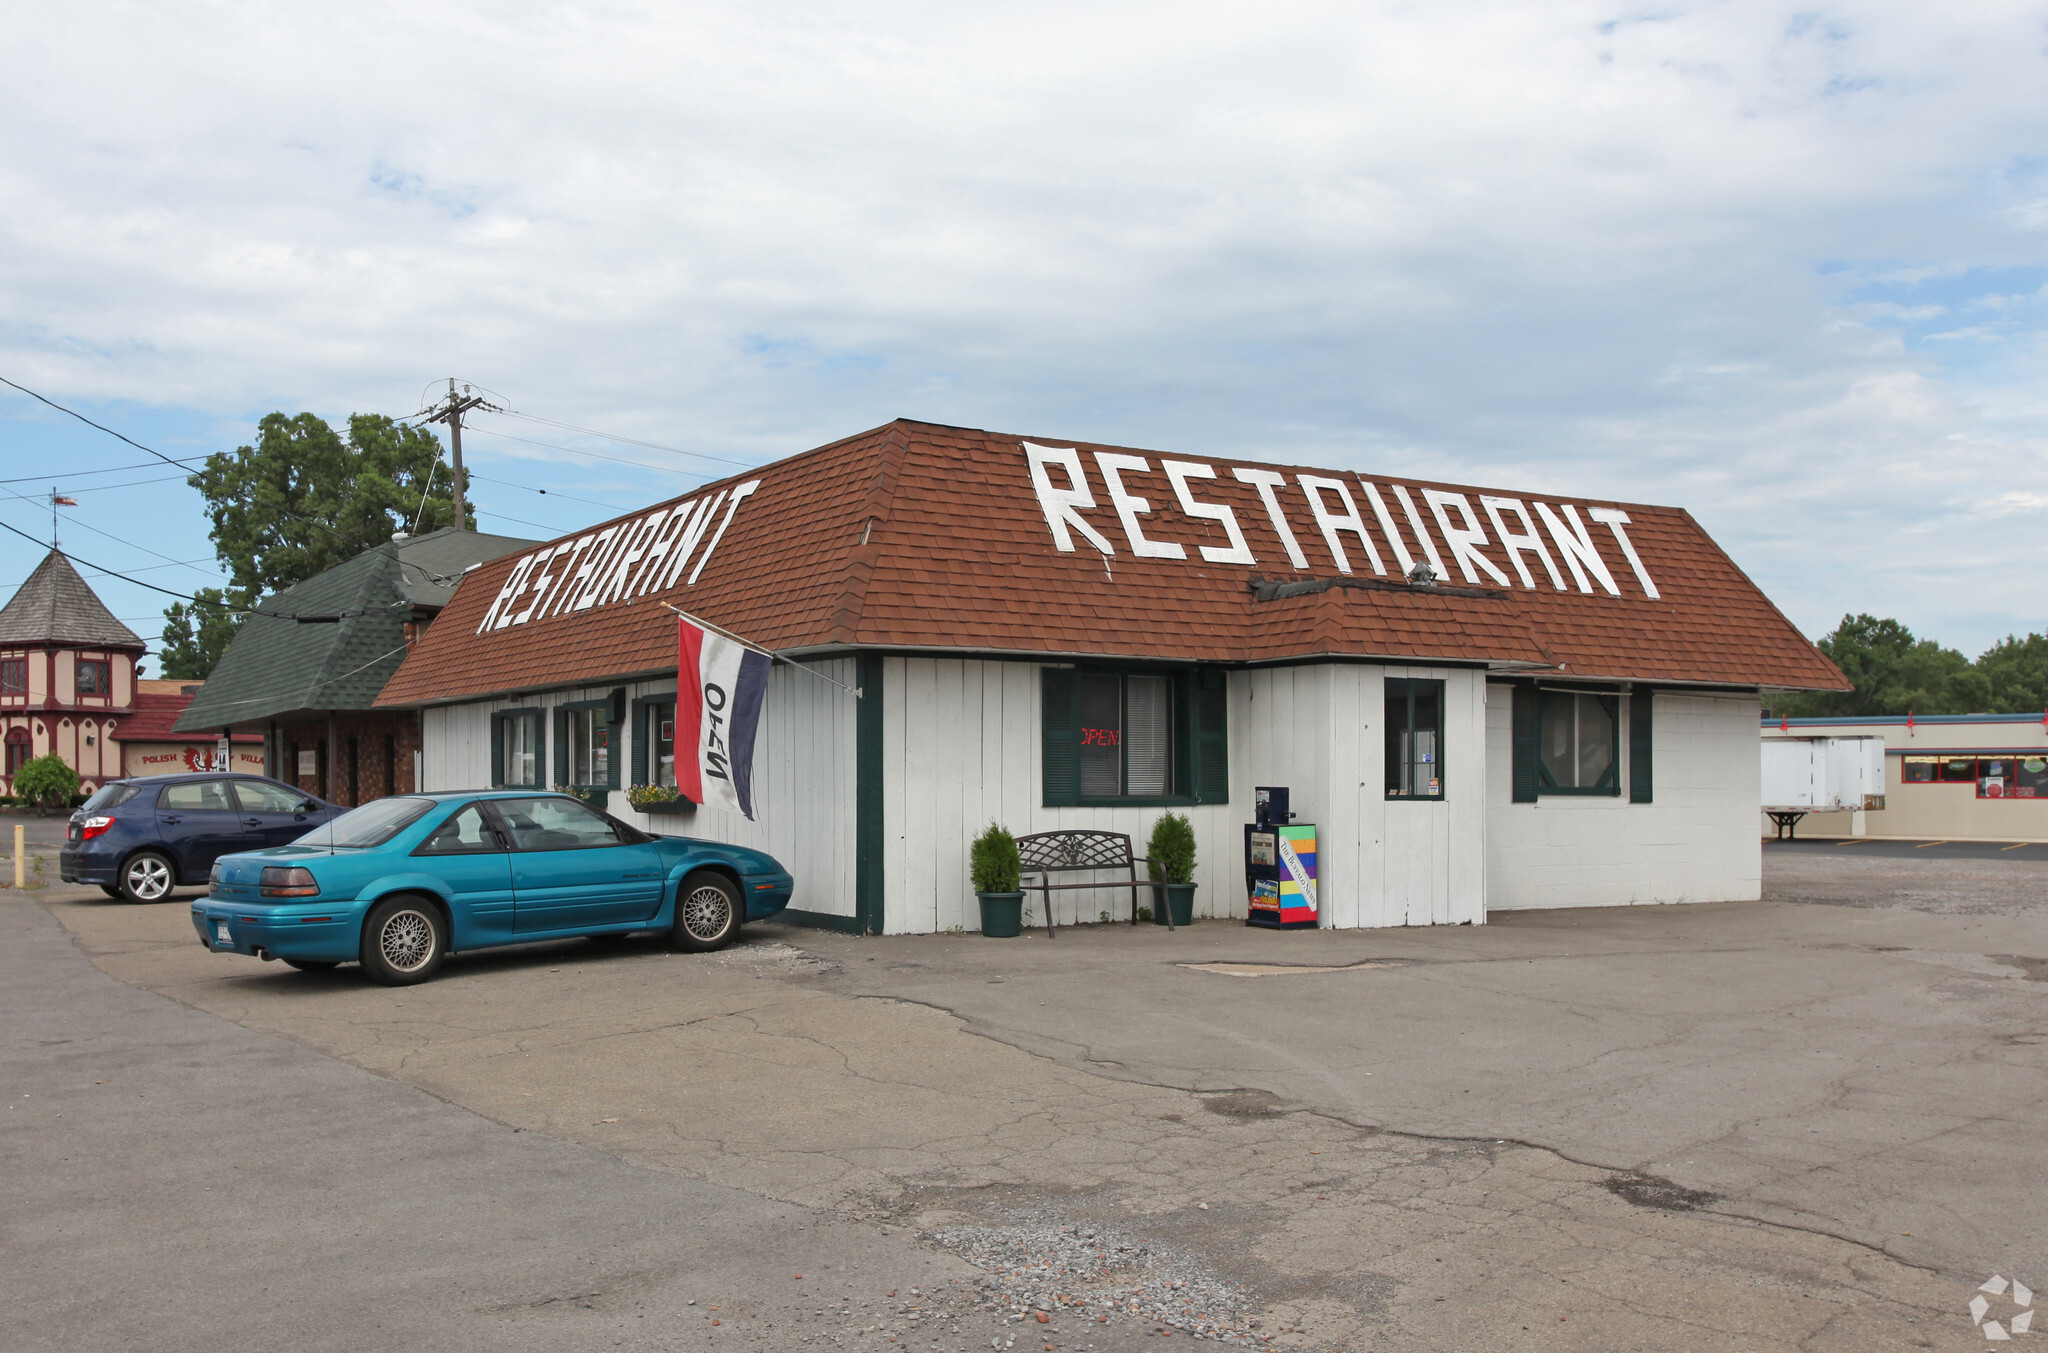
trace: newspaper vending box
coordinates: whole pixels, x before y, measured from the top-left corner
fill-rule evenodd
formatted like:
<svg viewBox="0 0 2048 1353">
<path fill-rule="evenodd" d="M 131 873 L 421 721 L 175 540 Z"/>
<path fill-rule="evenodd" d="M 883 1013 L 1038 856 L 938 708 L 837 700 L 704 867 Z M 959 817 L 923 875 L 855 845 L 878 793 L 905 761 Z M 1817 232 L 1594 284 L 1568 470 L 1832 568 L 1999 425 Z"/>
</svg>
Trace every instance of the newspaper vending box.
<svg viewBox="0 0 2048 1353">
<path fill-rule="evenodd" d="M 1258 787 L 1255 791 L 1255 823 L 1245 825 L 1245 870 L 1248 899 L 1247 924 L 1271 928 L 1315 928 L 1318 924 L 1317 863 L 1317 828 L 1312 824 L 1294 823 L 1288 807 L 1289 793 L 1287 787 Z"/>
</svg>

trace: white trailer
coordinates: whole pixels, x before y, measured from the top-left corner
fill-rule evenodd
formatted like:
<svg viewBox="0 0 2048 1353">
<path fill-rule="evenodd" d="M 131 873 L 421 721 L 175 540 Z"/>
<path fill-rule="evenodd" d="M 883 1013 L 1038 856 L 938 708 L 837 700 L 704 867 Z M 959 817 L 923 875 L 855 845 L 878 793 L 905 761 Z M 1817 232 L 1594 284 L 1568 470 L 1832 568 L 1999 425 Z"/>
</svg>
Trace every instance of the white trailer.
<svg viewBox="0 0 2048 1353">
<path fill-rule="evenodd" d="M 1761 782 L 1763 812 L 1777 825 L 1781 839 L 1793 835 L 1798 821 L 1810 812 L 1883 810 L 1885 803 L 1885 742 L 1880 736 L 1827 737 L 1766 737 L 1762 743 Z"/>
</svg>

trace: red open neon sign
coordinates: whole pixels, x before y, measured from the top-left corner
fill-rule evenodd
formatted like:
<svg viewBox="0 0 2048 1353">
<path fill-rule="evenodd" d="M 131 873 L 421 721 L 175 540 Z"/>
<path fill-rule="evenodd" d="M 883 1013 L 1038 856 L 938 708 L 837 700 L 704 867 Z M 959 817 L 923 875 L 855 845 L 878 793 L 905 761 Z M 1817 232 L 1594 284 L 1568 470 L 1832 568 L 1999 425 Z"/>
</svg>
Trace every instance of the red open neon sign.
<svg viewBox="0 0 2048 1353">
<path fill-rule="evenodd" d="M 1120 746 L 1120 731 L 1115 729 L 1082 728 L 1082 746 L 1104 746 L 1113 747 Z"/>
</svg>

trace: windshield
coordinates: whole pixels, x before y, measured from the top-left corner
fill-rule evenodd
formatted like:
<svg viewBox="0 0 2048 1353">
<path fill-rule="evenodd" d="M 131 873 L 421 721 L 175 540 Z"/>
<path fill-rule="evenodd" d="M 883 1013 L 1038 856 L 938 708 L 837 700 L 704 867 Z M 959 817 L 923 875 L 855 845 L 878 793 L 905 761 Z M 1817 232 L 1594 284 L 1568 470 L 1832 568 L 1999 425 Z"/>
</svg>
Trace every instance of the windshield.
<svg viewBox="0 0 2048 1353">
<path fill-rule="evenodd" d="M 370 848 L 384 844 L 434 806 L 433 799 L 400 796 L 380 799 L 346 813 L 295 841 L 295 845 L 324 846 L 339 848 Z"/>
<path fill-rule="evenodd" d="M 126 803 L 141 791 L 142 786 L 133 783 L 116 782 L 104 785 L 83 804 L 80 811 L 90 814 L 107 811 Z"/>
</svg>

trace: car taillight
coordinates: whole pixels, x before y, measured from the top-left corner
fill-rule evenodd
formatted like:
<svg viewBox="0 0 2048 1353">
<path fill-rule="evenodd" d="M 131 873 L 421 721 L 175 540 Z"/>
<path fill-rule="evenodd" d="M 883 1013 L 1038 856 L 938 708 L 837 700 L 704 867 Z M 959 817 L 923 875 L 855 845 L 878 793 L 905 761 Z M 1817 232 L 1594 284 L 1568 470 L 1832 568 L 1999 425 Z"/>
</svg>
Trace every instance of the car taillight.
<svg viewBox="0 0 2048 1353">
<path fill-rule="evenodd" d="M 85 819 L 81 825 L 81 840 L 90 840 L 106 832 L 113 824 L 115 820 L 112 816 L 100 815 Z"/>
<path fill-rule="evenodd" d="M 259 881 L 259 895 L 267 897 L 293 897 L 318 895 L 319 887 L 310 871 L 301 867 L 273 867 L 262 869 Z"/>
</svg>

